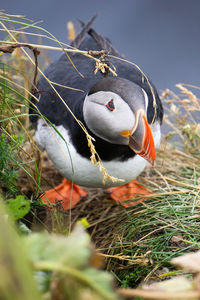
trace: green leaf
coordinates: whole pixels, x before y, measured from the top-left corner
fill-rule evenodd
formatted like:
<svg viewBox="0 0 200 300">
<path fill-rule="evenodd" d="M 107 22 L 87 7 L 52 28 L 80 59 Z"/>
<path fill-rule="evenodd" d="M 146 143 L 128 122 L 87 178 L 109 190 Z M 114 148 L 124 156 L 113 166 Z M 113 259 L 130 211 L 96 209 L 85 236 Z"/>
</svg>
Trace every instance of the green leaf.
<svg viewBox="0 0 200 300">
<path fill-rule="evenodd" d="M 105 271 L 101 271 L 94 268 L 86 268 L 83 273 L 86 277 L 93 282 L 93 287 L 96 292 L 98 292 L 99 295 L 101 295 L 102 299 L 107 299 L 114 300 L 118 299 L 118 298 L 114 292 L 113 288 L 112 287 L 113 282 L 113 278 L 111 274 Z"/>
<path fill-rule="evenodd" d="M 86 266 L 89 260 L 91 253 L 91 251 L 89 247 L 90 239 L 88 234 L 84 232 L 82 226 L 77 226 L 73 232 L 68 236 L 52 234 L 51 235 L 46 232 L 40 233 L 33 233 L 25 237 L 25 244 L 31 260 L 36 262 L 41 261 L 53 262 L 63 266 L 78 267 L 80 268 Z"/>
<path fill-rule="evenodd" d="M 47 232 L 39 233 L 32 233 L 27 236 L 24 236 L 24 241 L 25 247 L 33 266 L 38 271 L 52 271 L 51 286 L 55 287 L 51 291 L 52 298 L 58 294 L 63 296 L 63 299 L 74 300 L 74 299 L 79 300 L 117 300 L 118 298 L 112 288 L 112 276 L 107 272 L 95 269 L 90 264 L 90 259 L 93 253 L 89 236 L 80 224 L 76 226 L 74 231 L 68 236 L 49 234 Z"/>
<path fill-rule="evenodd" d="M 14 220 L 18 220 L 22 218 L 29 212 L 30 208 L 30 201 L 26 199 L 25 198 L 23 195 L 20 195 L 15 198 L 16 199 L 12 198 L 7 201 L 7 208 L 11 215 L 13 216 Z"/>
<path fill-rule="evenodd" d="M 112 287 L 112 277 L 109 273 L 89 267 L 81 271 L 81 275 L 83 280 L 77 278 L 69 275 L 63 275 L 56 273 L 53 277 L 52 281 L 53 281 L 54 290 L 52 292 L 52 297 L 56 294 L 61 294 L 63 297 L 63 299 L 74 300 L 74 299 L 79 300 L 119 300 L 119 298 L 114 291 Z"/>
</svg>

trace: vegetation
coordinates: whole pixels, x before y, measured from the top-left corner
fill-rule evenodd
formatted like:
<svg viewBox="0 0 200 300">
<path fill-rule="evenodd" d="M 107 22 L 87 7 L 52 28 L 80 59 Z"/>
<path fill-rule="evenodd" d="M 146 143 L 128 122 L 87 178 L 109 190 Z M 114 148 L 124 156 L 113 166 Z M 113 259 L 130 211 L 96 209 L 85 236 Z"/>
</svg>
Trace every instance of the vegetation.
<svg viewBox="0 0 200 300">
<path fill-rule="evenodd" d="M 187 253 L 199 251 L 200 245 L 199 225 L 200 215 L 199 203 L 200 195 L 200 129 L 198 118 L 200 103 L 198 96 L 198 88 L 185 85 L 178 85 L 180 96 L 166 90 L 162 96 L 166 108 L 165 121 L 170 131 L 163 141 L 157 156 L 156 166 L 147 169 L 140 179 L 142 183 L 151 188 L 153 193 L 144 201 L 137 205 L 128 209 L 115 205 L 103 191 L 89 190 L 87 199 L 70 212 L 64 212 L 59 208 L 50 210 L 42 206 L 38 199 L 43 191 L 59 182 L 60 178 L 44 154 L 40 152 L 33 138 L 33 129 L 29 123 L 28 110 L 32 87 L 36 76 L 50 62 L 45 50 L 54 48 L 60 50 L 67 45 L 60 42 L 44 29 L 21 17 L 0 14 L 0 24 L 5 33 L 5 40 L 0 41 L 1 56 L 0 69 L 0 212 L 0 259 L 2 263 L 0 271 L 1 278 L 0 291 L 1 299 L 116 299 L 123 297 L 142 299 L 174 299 L 199 299 L 198 278 L 200 262 L 195 256 L 196 267 L 187 267 L 188 255 L 182 263 L 173 262 L 182 268 L 178 271 L 170 261 L 176 257 Z M 53 47 L 40 45 L 41 37 L 55 42 L 59 46 Z M 114 291 L 112 284 L 113 279 L 120 289 Z M 152 289 L 148 285 L 155 281 L 157 286 Z M 34 39 L 32 44 L 27 44 L 27 37 Z M 106 271 L 98 270 L 99 266 L 103 266 Z M 175 282 L 177 289 L 173 288 L 174 280 L 180 280 Z M 97 249 L 97 254 L 94 250 L 94 244 Z M 41 52 L 37 59 L 38 53 L 38 48 Z M 193 258 L 189 257 L 189 263 Z"/>
</svg>

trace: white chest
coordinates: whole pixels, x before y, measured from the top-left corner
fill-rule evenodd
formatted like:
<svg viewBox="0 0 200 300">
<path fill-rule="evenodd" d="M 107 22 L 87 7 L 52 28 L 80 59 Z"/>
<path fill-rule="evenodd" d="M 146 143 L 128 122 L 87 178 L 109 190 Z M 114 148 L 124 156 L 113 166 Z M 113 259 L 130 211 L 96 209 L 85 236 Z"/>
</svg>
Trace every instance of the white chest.
<svg viewBox="0 0 200 300">
<path fill-rule="evenodd" d="M 104 188 L 120 185 L 128 182 L 137 177 L 144 169 L 146 165 L 146 161 L 138 155 L 124 162 L 122 162 L 115 160 L 111 162 L 106 162 L 102 161 L 103 165 L 106 169 L 109 175 L 122 179 L 124 179 L 124 182 L 114 182 L 107 181 L 105 185 L 102 182 L 103 177 L 98 167 L 94 165 L 87 159 L 81 156 L 70 142 L 69 136 L 66 129 L 62 126 L 58 126 L 57 129 L 61 135 L 58 135 L 52 127 L 46 126 L 46 124 L 41 118 L 38 122 L 38 125 L 36 133 L 36 140 L 38 144 L 41 148 L 46 150 L 49 157 L 52 161 L 59 172 L 65 177 L 69 180 L 77 184 L 82 186 L 93 187 L 106 187 Z M 160 134 L 159 137 L 160 140 Z"/>
</svg>

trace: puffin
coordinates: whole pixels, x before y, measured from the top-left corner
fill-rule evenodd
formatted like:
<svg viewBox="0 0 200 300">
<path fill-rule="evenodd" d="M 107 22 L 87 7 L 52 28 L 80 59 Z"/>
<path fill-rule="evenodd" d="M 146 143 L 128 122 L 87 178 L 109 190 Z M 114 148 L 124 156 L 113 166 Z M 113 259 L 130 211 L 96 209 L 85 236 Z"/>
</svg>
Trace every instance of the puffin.
<svg viewBox="0 0 200 300">
<path fill-rule="evenodd" d="M 155 153 L 160 144 L 161 136 L 161 127 L 163 116 L 163 107 L 156 88 L 152 83 L 136 65 L 125 60 L 123 56 L 115 49 L 109 39 L 103 37 L 92 28 L 92 24 L 95 18 L 94 16 L 87 24 L 81 23 L 82 27 L 81 31 L 71 43 L 71 48 L 85 51 L 89 56 L 77 51 L 62 54 L 58 59 L 49 66 L 38 81 L 29 109 L 30 119 L 35 129 L 35 140 L 41 150 L 46 150 L 48 156 L 56 168 L 64 178 L 60 185 L 44 193 L 41 197 L 42 202 L 50 204 L 60 203 L 64 209 L 71 209 L 83 198 L 88 195 L 83 187 L 105 188 L 114 200 L 126 207 L 136 205 L 135 197 L 139 194 L 148 194 L 150 190 L 135 180 L 142 171 L 148 163 L 153 164 L 155 160 Z M 91 161 L 92 152 L 88 142 L 88 138 L 96 152 L 92 156 L 99 161 L 94 165 Z M 109 178 L 103 179 L 102 169 L 107 173 Z"/>
</svg>

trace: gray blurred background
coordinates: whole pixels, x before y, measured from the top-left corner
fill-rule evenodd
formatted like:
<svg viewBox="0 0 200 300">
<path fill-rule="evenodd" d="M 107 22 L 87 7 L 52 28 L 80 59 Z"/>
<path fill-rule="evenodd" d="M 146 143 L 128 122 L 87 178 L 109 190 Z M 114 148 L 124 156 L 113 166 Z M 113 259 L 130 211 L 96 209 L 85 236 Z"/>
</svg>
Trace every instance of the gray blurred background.
<svg viewBox="0 0 200 300">
<path fill-rule="evenodd" d="M 200 86 L 200 0 L 103 0 L 99 1 L 95 0 L 39 0 L 32 1 L 26 0 L 1 0 L 1 9 L 4 9 L 6 13 L 25 15 L 26 17 L 35 21 L 41 20 L 44 22 L 38 25 L 43 27 L 49 31 L 61 41 L 68 42 L 66 24 L 70 20 L 74 22 L 77 32 L 80 28 L 77 17 L 86 22 L 96 13 L 99 13 L 93 27 L 100 33 L 105 36 L 110 38 L 116 48 L 128 59 L 138 64 L 142 69 L 151 79 L 156 86 L 159 92 L 169 88 L 176 91 L 175 85 L 178 83 L 187 83 Z M 59 55 L 57 52 L 51 52 L 52 59 Z"/>
</svg>

